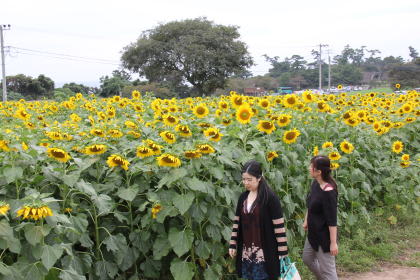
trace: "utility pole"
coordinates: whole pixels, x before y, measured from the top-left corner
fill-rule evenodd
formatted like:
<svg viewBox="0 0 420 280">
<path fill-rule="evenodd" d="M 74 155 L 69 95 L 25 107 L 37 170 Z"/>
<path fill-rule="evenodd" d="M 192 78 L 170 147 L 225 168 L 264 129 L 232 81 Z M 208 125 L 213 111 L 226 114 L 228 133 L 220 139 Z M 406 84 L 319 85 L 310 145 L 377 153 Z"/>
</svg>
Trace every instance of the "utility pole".
<svg viewBox="0 0 420 280">
<path fill-rule="evenodd" d="M 6 102 L 7 100 L 7 90 L 6 83 L 5 64 L 4 46 L 3 31 L 4 30 L 10 30 L 10 24 L 6 25 L 0 25 L 0 41 L 1 49 L 2 67 L 2 76 L 3 94 L 3 102 Z"/>
<path fill-rule="evenodd" d="M 326 47 L 329 45 L 325 44 L 319 44 L 319 61 L 318 59 L 319 67 L 319 90 L 321 93 L 322 89 L 322 62 L 321 57 L 322 51 L 322 47 Z"/>
<path fill-rule="evenodd" d="M 330 54 L 330 50 L 328 50 L 328 90 L 329 94 L 331 90 L 331 67 Z"/>
</svg>

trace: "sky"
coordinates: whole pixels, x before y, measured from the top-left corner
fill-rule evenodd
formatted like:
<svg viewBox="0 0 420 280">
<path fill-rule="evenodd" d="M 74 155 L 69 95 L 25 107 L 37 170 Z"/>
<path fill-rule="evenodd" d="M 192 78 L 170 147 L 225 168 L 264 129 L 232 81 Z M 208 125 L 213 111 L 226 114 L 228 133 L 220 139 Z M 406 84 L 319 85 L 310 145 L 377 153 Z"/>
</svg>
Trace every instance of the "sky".
<svg viewBox="0 0 420 280">
<path fill-rule="evenodd" d="M 113 70 L 118 69 L 123 48 L 136 40 L 142 32 L 171 21 L 205 17 L 217 24 L 238 26 L 242 41 L 246 44 L 255 64 L 250 70 L 255 75 L 265 75 L 270 67 L 262 55 L 284 58 L 299 54 L 312 61 L 311 50 L 319 48 L 318 44 L 329 44 L 322 50 L 325 58 L 329 49 L 331 56 L 339 54 L 347 43 L 354 48 L 365 46 L 369 49 L 379 49 L 382 57 L 392 55 L 409 59 L 408 45 L 420 52 L 420 0 L 362 0 L 342 1 L 336 0 L 300 1 L 262 0 L 257 1 L 217 0 L 208 1 L 194 0 L 162 0 L 144 1 L 125 0 L 113 1 L 103 0 L 65 1 L 37 0 L 2 0 L 0 4 L 0 24 L 11 24 L 11 29 L 4 31 L 4 44 L 6 48 L 6 75 L 23 74 L 34 77 L 43 74 L 53 79 L 58 87 L 67 82 L 76 82 L 91 86 L 99 86 L 100 77 L 111 74 Z M 132 78 L 139 78 L 135 73 Z"/>
</svg>

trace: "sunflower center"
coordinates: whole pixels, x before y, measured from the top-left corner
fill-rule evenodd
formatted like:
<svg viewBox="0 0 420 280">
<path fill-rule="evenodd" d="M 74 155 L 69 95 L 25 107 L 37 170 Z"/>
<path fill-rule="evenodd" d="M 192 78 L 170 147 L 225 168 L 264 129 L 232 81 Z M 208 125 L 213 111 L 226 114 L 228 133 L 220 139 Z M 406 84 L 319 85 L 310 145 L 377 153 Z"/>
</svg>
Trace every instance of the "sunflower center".
<svg viewBox="0 0 420 280">
<path fill-rule="evenodd" d="M 286 139 L 289 140 L 293 140 L 295 138 L 296 134 L 295 132 L 290 132 L 286 134 Z"/>
<path fill-rule="evenodd" d="M 201 115 L 205 113 L 205 109 L 202 107 L 198 107 L 196 112 L 200 115 Z"/>
<path fill-rule="evenodd" d="M 65 154 L 63 152 L 54 150 L 53 152 L 52 150 L 52 155 L 57 158 L 65 158 Z"/>
<path fill-rule="evenodd" d="M 250 114 L 248 111 L 242 111 L 240 115 L 241 119 L 245 119 L 244 120 L 249 118 Z"/>
<path fill-rule="evenodd" d="M 266 129 L 271 129 L 273 127 L 272 123 L 268 122 L 263 122 L 262 125 L 263 128 Z"/>
<path fill-rule="evenodd" d="M 296 103 L 296 101 L 294 97 L 290 97 L 288 98 L 287 99 L 287 103 L 292 105 Z"/>
</svg>

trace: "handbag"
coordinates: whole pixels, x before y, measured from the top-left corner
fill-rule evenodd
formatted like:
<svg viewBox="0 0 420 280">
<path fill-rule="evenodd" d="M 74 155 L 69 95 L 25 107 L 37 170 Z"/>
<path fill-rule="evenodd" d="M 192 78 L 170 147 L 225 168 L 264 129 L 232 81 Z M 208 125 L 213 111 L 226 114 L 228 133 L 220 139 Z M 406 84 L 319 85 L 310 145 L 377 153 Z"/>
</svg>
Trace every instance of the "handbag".
<svg viewBox="0 0 420 280">
<path fill-rule="evenodd" d="M 294 262 L 292 263 L 289 257 L 285 257 L 280 259 L 280 280 L 301 280 L 300 274 L 299 273 L 296 267 Z"/>
</svg>

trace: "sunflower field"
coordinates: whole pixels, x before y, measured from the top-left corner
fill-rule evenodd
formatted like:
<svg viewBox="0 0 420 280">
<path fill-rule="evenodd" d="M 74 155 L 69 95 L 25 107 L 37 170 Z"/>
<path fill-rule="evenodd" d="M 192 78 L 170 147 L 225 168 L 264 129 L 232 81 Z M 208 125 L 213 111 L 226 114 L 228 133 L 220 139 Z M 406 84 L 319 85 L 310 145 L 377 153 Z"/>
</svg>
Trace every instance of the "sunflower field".
<svg viewBox="0 0 420 280">
<path fill-rule="evenodd" d="M 178 280 L 201 279 L 233 279 L 234 263 L 228 256 L 228 245 L 237 197 L 244 189 L 240 182 L 242 164 L 253 158 L 263 163 L 264 175 L 281 200 L 286 219 L 289 248 L 292 253 L 301 249 L 304 233 L 301 227 L 305 211 L 305 200 L 309 187 L 308 164 L 313 155 L 322 154 L 330 157 L 339 189 L 339 230 L 351 233 L 358 221 L 368 221 L 377 215 L 384 215 L 384 208 L 403 209 L 416 213 L 420 210 L 419 141 L 419 92 L 411 91 L 402 95 L 373 92 L 365 94 L 318 95 L 310 92 L 280 96 L 250 97 L 232 92 L 227 96 L 162 100 L 134 90 L 131 98 L 114 97 L 105 99 L 77 94 L 64 102 L 44 101 L 24 101 L 0 103 L 0 279 L 174 279 Z M 397 223 L 396 217 L 390 216 L 389 223 Z"/>
</svg>

